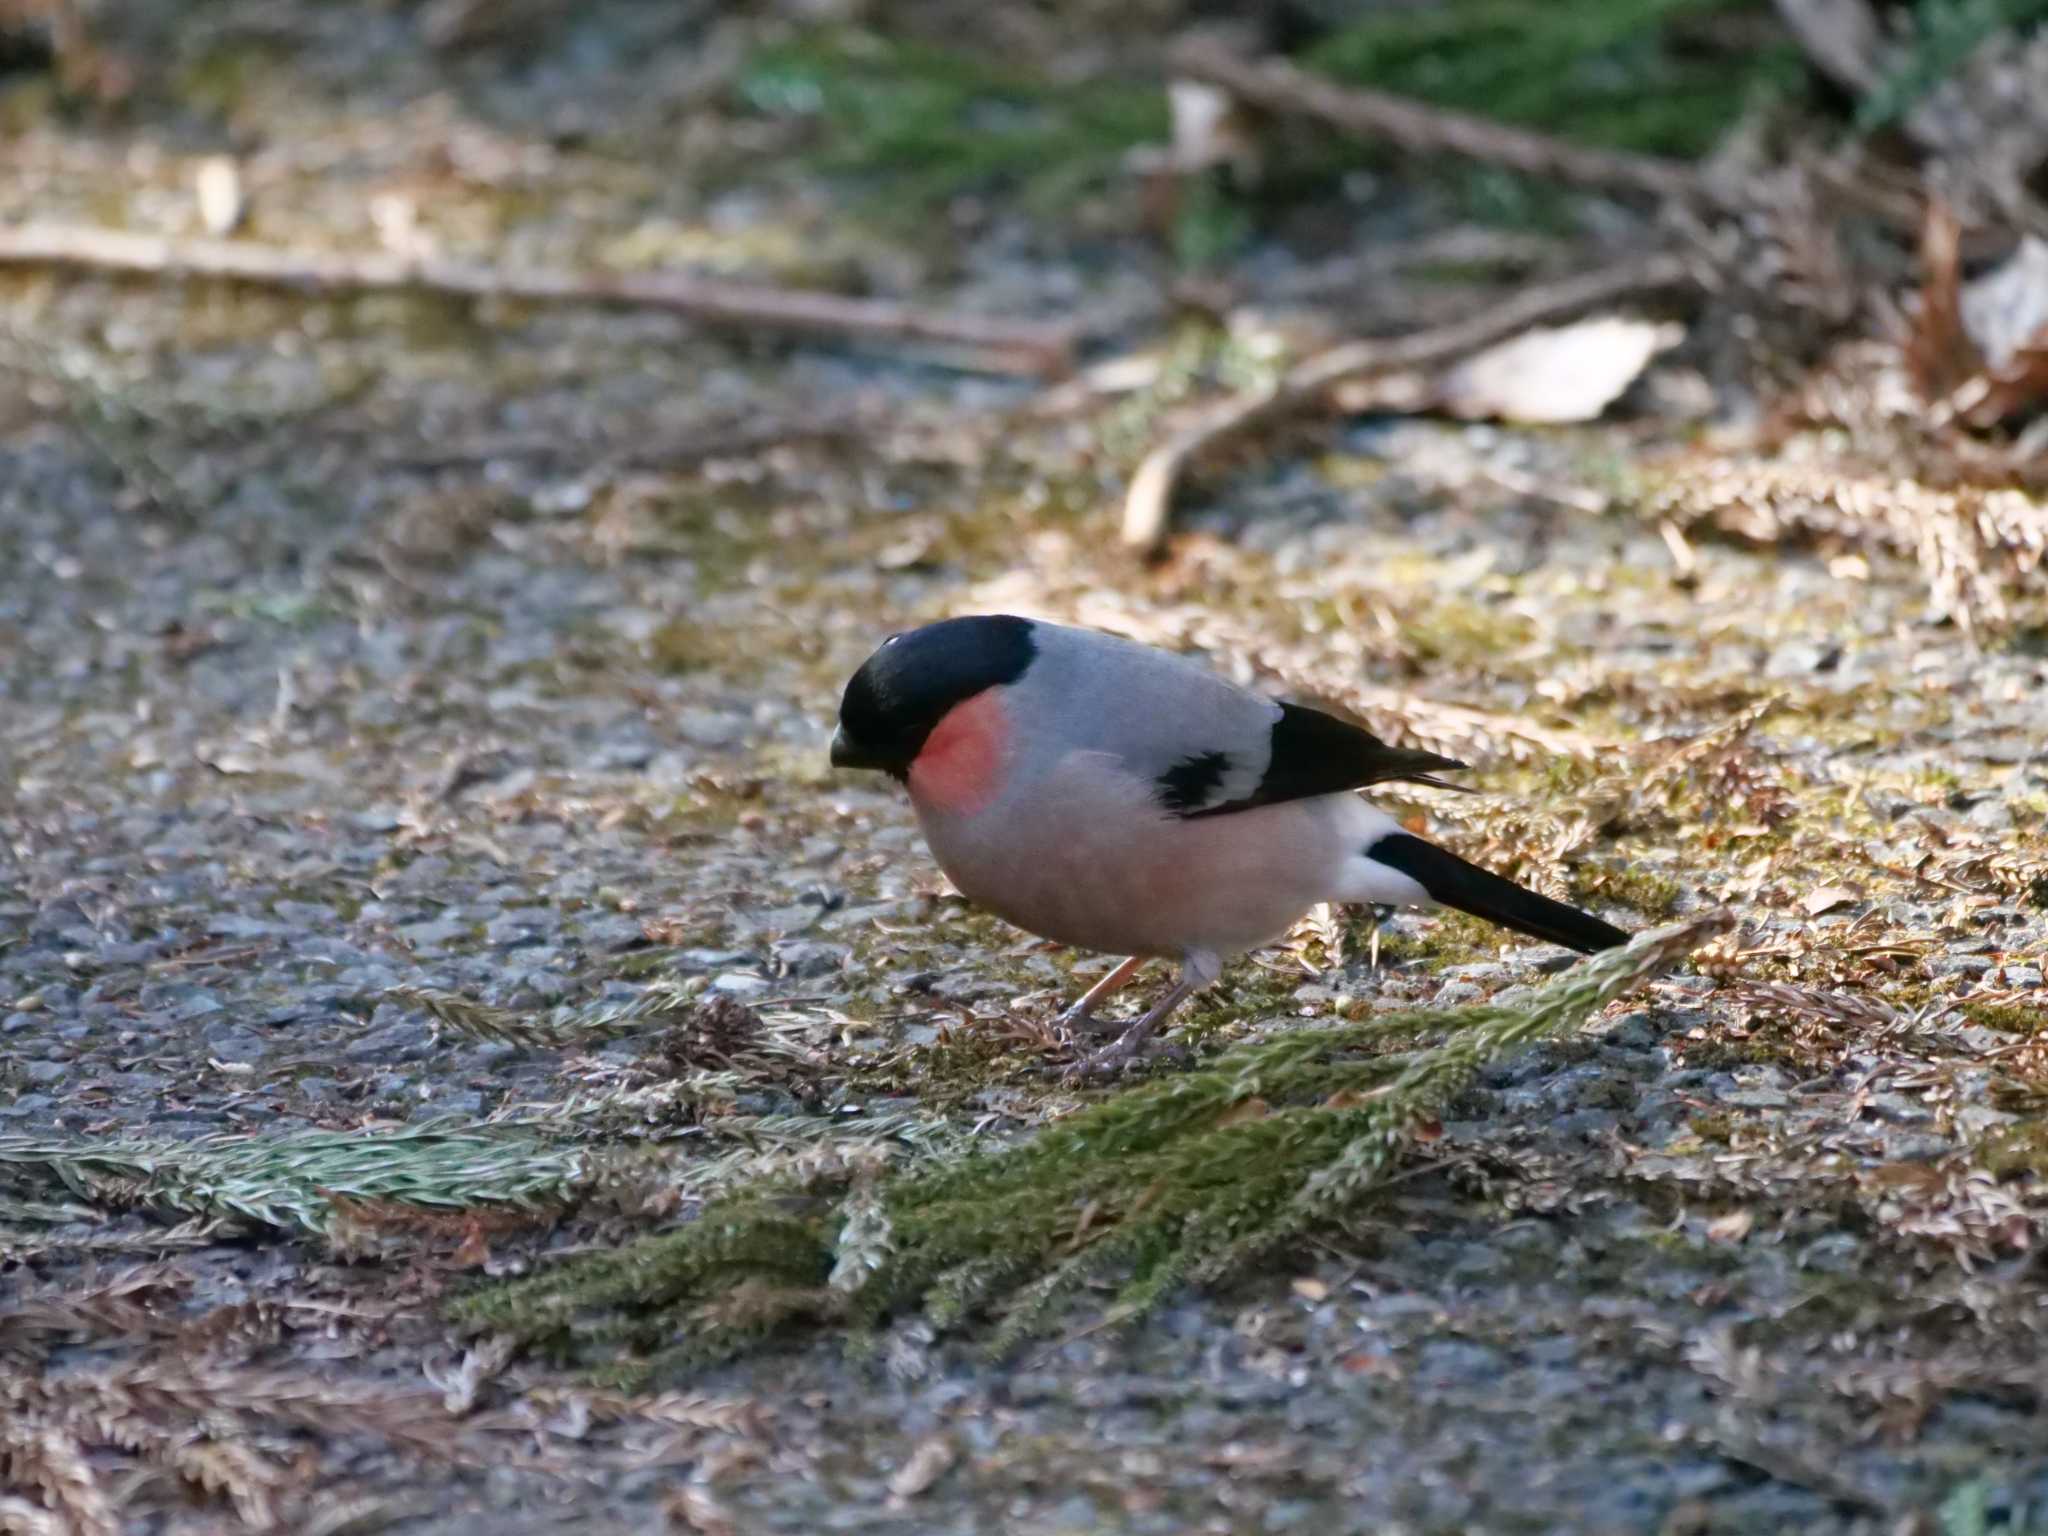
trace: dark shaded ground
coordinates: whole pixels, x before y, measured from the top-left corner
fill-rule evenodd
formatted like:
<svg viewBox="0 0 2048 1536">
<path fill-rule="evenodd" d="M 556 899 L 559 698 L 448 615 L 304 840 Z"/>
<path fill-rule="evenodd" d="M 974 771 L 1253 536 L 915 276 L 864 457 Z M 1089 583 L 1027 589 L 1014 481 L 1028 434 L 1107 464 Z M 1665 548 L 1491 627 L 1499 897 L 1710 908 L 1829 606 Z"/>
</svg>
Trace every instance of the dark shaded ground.
<svg viewBox="0 0 2048 1536">
<path fill-rule="evenodd" d="M 1328 1245 L 1224 1295 L 1189 1296 L 1129 1336 L 1087 1333 L 998 1364 L 905 1323 L 870 1363 L 816 1340 L 609 1411 L 545 1361 L 521 1360 L 481 1390 L 504 1465 L 449 1467 L 364 1434 L 321 1437 L 288 1529 L 1100 1531 L 1873 1531 L 1981 1495 L 1996 1523 L 2044 1506 L 2040 974 L 2048 939 L 2040 647 L 1929 623 L 1919 571 L 1877 553 L 1702 547 L 1696 580 L 1678 585 L 1643 488 L 1679 425 L 1541 433 L 1379 422 L 1221 483 L 1169 564 L 1148 572 L 1106 553 L 1117 486 L 1161 401 L 1149 394 L 1049 420 L 1027 386 L 834 350 L 701 335 L 666 317 L 14 276 L 0 532 L 0 1135 L 89 1138 L 394 1124 L 540 1107 L 569 1141 L 659 1140 L 675 1189 L 769 1111 L 1013 1131 L 1066 1104 L 1030 1031 L 1067 989 L 1067 964 L 944 897 L 897 796 L 823 770 L 836 686 L 884 629 L 960 607 L 1015 607 L 1113 625 L 1351 705 L 1483 763 L 1479 800 L 1428 806 L 1452 839 L 1636 925 L 1726 901 L 1753 919 L 1741 942 L 1592 1032 L 1494 1071 L 1384 1205 Z M 240 145 L 259 236 L 368 243 L 374 198 L 410 198 L 419 228 L 451 248 L 527 260 L 727 260 L 758 276 L 843 277 L 992 313 L 1151 312 L 1155 258 L 1108 226 L 989 209 L 936 242 L 840 207 L 813 183 L 788 125 L 738 112 L 703 74 L 749 38 L 705 18 L 604 7 L 538 50 L 430 51 L 411 12 L 257 6 L 145 18 L 129 46 L 148 64 L 133 125 L 29 127 L 5 211 L 179 225 L 194 153 Z M 202 1353 L 178 1327 L 229 1303 L 263 1325 L 220 1351 L 233 1367 L 408 1389 L 455 1352 L 430 1306 L 471 1260 L 432 1233 L 363 1263 L 275 1234 L 177 1248 L 155 1292 L 156 1347 L 106 1328 L 66 1364 Z M 733 993 L 829 1065 L 824 1086 L 657 1071 L 643 1041 L 552 1052 L 445 1036 L 384 989 L 415 984 L 520 1006 L 631 997 L 653 975 Z M 1214 1035 L 1395 1001 L 1463 1001 L 1533 978 L 1535 959 L 1468 928 L 1406 915 L 1373 969 L 1362 943 L 1241 966 L 1194 1025 Z M 0 1288 L 74 1295 L 149 1252 L 163 1223 L 132 1216 L 53 1226 L 15 1212 L 0 1240 Z M 646 449 L 860 408 L 876 423 L 851 437 L 632 468 Z M 619 1199 L 616 1182 L 550 1243 L 613 1241 L 677 1210 Z M 203 1531 L 225 1518 L 160 1481 L 137 1490 L 124 1529 Z M 1461 302 L 1386 275 L 1360 324 Z M 1799 1007 L 1741 992 L 1736 976 L 1813 988 Z M 523 1263 L 542 1238 L 491 1234 L 493 1269 Z"/>
</svg>

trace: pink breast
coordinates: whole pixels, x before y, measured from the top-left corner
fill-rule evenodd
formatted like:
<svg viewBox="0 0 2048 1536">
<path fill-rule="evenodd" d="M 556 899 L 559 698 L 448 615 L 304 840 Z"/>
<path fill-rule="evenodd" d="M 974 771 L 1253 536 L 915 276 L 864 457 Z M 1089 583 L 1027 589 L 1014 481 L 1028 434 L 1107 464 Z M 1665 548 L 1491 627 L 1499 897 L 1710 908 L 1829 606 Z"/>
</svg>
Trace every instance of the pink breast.
<svg viewBox="0 0 2048 1536">
<path fill-rule="evenodd" d="M 973 815 L 993 799 L 1000 786 L 1011 726 L 997 688 L 987 689 L 954 707 L 936 725 L 907 772 L 912 793 L 934 807 L 956 815 Z"/>
</svg>

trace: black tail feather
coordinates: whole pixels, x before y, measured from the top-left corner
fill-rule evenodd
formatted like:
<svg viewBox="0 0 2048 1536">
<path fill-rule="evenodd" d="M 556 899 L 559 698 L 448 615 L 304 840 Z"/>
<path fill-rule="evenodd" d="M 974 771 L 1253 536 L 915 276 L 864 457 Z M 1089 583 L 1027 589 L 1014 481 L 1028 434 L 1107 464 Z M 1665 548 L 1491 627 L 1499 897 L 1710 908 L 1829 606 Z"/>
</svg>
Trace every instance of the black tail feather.
<svg viewBox="0 0 2048 1536">
<path fill-rule="evenodd" d="M 1630 934 L 1599 918 L 1515 884 L 1422 839 L 1406 834 L 1393 834 L 1380 839 L 1367 850 L 1367 856 L 1416 880 L 1436 902 L 1520 933 L 1586 954 L 1627 944 Z"/>
</svg>

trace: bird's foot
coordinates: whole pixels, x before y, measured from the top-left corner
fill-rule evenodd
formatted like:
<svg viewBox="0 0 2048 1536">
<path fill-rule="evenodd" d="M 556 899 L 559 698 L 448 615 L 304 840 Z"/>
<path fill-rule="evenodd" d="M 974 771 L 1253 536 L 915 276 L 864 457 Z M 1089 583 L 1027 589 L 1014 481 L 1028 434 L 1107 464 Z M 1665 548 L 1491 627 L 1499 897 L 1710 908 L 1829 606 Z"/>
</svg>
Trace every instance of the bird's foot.
<svg viewBox="0 0 2048 1536">
<path fill-rule="evenodd" d="M 1078 1002 L 1058 1013 L 1053 1020 L 1054 1027 L 1062 1039 L 1072 1039 L 1083 1036 L 1100 1039 L 1106 1031 L 1106 1023 L 1096 1018 L 1094 1009 L 1084 1007 Z"/>
<path fill-rule="evenodd" d="M 1177 1042 L 1146 1038 L 1128 1032 L 1109 1044 L 1079 1059 L 1064 1072 L 1062 1080 L 1069 1084 L 1106 1079 L 1120 1075 L 1138 1063 L 1164 1059 L 1184 1064 L 1191 1059 L 1187 1047 Z"/>
</svg>

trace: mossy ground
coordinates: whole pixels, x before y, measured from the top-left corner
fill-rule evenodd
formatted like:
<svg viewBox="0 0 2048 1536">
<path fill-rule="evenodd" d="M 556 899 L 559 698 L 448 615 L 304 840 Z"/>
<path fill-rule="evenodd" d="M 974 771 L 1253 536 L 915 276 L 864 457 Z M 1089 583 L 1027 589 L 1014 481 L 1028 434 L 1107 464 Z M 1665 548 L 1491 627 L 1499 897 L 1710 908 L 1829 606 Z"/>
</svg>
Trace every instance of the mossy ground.
<svg viewBox="0 0 2048 1536">
<path fill-rule="evenodd" d="M 474 1168 L 432 1171 L 462 1211 L 434 1220 L 381 1181 L 343 1210 L 346 1241 L 122 1209 L 211 1164 L 106 1171 L 80 1189 L 6 1183 L 0 1354 L 86 1339 L 161 1419 L 136 1517 L 216 1530 L 225 1505 L 185 1503 L 174 1448 L 225 1439 L 224 1395 L 262 1454 L 303 1474 L 305 1529 L 360 1493 L 445 1531 L 696 1528 L 1243 1531 L 1278 1510 L 1300 1528 L 1845 1530 L 1978 1499 L 1987 1530 L 2037 1504 L 2044 1059 L 2036 1005 L 2048 942 L 2048 787 L 2039 780 L 2039 615 L 1969 635 L 1934 612 L 1912 560 L 1884 547 L 1758 547 L 1701 533 L 1686 573 L 1657 532 L 1661 478 L 1703 478 L 1720 451 L 1658 417 L 1530 434 L 1383 419 L 1324 428 L 1205 474 L 1168 560 L 1151 568 L 1113 553 L 1113 507 L 1131 464 L 1190 400 L 1270 374 L 1272 349 L 1203 319 L 1119 339 L 1159 363 L 1142 389 L 1076 402 L 869 353 L 702 334 L 651 316 L 35 277 L 6 280 L 25 331 L 0 478 L 0 1126 L 52 1169 L 83 1147 L 326 1128 L 400 1147 L 418 1119 L 489 1122 L 579 1166 L 574 1206 L 529 1212 Z M 426 8 L 222 7 L 201 27 L 170 5 L 137 8 L 138 95 L 113 115 L 20 113 L 66 175 L 0 192 L 8 216 L 177 221 L 199 152 L 246 145 L 252 236 L 353 249 L 389 194 L 451 251 L 508 260 L 670 262 L 1054 315 L 1092 304 L 1143 315 L 1189 250 L 1145 226 L 1122 156 L 1164 124 L 1114 25 L 1109 64 L 1071 71 L 1058 35 L 997 45 L 891 10 L 891 35 L 778 21 L 722 42 L 628 5 L 555 17 L 557 51 L 422 36 Z M 1434 837 L 1635 929 L 1728 904 L 1745 926 L 1575 1037 L 1508 1054 L 1408 1134 L 1386 1188 L 1189 1289 L 1165 1217 L 1214 1220 L 1221 1251 L 1258 1225 L 1199 1193 L 1292 1194 L 1318 1134 L 1370 1106 L 1301 1079 L 1216 1109 L 1186 1166 L 1096 1139 L 1237 1058 L 1331 1031 L 1333 1075 L 1379 1058 L 1355 1042 L 1386 1013 L 1527 997 L 1549 979 L 1528 949 L 1449 914 L 1372 915 L 1323 914 L 1187 1010 L 1192 1065 L 1161 1064 L 1120 1094 L 1065 1088 L 1051 1016 L 1088 977 L 945 891 L 892 787 L 830 774 L 822 752 L 839 683 L 885 630 L 963 608 L 1024 608 L 1181 648 L 1472 762 L 1477 795 L 1394 801 Z M 1533 7 L 1478 3 L 1361 18 L 1319 64 L 1620 147 L 1684 154 L 1778 68 L 1691 74 L 1756 6 L 1573 7 L 1566 68 L 1504 95 Z M 573 1351 L 549 1328 L 516 1360 L 443 1322 L 453 1298 L 543 1294 L 582 1266 L 613 1264 L 628 1296 L 577 1289 Z M 894 1198 L 903 1255 L 1090 1257 L 1036 1315 L 1002 1267 L 897 1273 L 860 1197 Z M 1487 264 L 1375 281 L 1345 323 L 1403 325 L 1433 304 L 1491 301 L 1508 269 Z M 1344 246 L 1400 239 L 1459 199 L 1376 166 L 1379 202 L 1336 207 Z M 876 425 L 648 468 L 660 445 L 780 420 L 802 428 L 853 403 Z M 1219 267 L 1321 172 L 1307 153 L 1256 192 L 1227 187 Z M 864 1233 L 886 1285 L 850 1360 L 833 1270 Z M 1471 29 L 1470 75 L 1414 76 L 1444 25 Z M 775 1352 L 707 1374 L 686 1364 L 762 1330 Z M 448 1445 L 405 1436 L 426 1371 Z M 709 1253 L 703 1212 L 762 1214 L 769 1211 Z M 1055 1323 L 1050 1337 L 987 1363 L 990 1337 Z M 588 1370 L 645 1376 L 665 1391 L 598 1392 Z M 161 1387 L 198 1359 L 210 1398 Z M 1102 1329 L 1120 1298 L 1158 1310 Z M 646 997 L 677 1008 L 613 1028 Z"/>
</svg>

